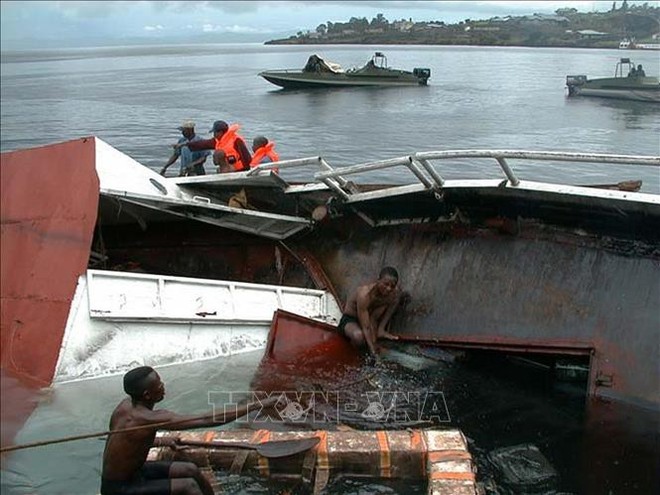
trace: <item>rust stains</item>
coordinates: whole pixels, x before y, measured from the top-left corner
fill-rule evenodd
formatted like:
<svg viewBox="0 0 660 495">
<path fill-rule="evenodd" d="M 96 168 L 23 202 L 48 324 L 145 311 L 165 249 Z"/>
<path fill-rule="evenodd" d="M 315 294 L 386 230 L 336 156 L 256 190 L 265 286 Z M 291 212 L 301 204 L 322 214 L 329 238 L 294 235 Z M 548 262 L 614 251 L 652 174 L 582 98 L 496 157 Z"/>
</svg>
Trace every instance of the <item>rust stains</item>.
<svg viewBox="0 0 660 495">
<path fill-rule="evenodd" d="M 3 368 L 45 384 L 49 383 L 54 373 L 72 298 L 75 292 L 78 277 L 86 271 L 98 205 L 99 184 L 95 168 L 95 140 L 83 139 L 31 149 L 4 153 L 0 157 L 1 177 L 1 222 L 2 303 L 0 340 L 2 347 L 0 364 Z"/>
</svg>

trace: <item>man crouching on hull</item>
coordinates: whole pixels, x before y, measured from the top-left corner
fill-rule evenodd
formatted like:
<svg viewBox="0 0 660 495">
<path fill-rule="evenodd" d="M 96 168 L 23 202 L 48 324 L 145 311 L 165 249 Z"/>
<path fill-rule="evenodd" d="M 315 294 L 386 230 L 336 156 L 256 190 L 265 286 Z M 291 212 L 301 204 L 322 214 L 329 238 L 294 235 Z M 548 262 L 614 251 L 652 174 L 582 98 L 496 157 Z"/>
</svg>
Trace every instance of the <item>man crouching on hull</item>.
<svg viewBox="0 0 660 495">
<path fill-rule="evenodd" d="M 381 270 L 377 281 L 358 287 L 354 294 L 350 296 L 346 304 L 344 312 L 338 326 L 338 330 L 348 338 L 354 346 L 359 347 L 366 345 L 372 354 L 377 358 L 376 339 L 381 338 L 398 338 L 385 330 L 393 314 L 401 301 L 401 292 L 398 287 L 398 271 L 392 267 L 386 267 Z"/>
<path fill-rule="evenodd" d="M 176 439 L 155 439 L 157 429 L 177 430 L 213 426 L 232 421 L 244 415 L 251 409 L 274 406 L 276 399 L 265 400 L 258 404 L 248 404 L 216 419 L 213 413 L 203 416 L 190 416 L 180 415 L 167 410 L 153 410 L 155 404 L 163 400 L 165 393 L 164 385 L 158 373 L 151 367 L 143 366 L 134 369 L 125 374 L 123 382 L 125 391 L 130 397 L 122 401 L 113 411 L 110 422 L 110 430 L 145 427 L 131 431 L 109 435 L 104 449 L 101 495 L 212 495 L 213 491 L 209 482 L 202 474 L 195 464 L 190 462 L 146 461 L 151 446 L 176 446 Z"/>
</svg>

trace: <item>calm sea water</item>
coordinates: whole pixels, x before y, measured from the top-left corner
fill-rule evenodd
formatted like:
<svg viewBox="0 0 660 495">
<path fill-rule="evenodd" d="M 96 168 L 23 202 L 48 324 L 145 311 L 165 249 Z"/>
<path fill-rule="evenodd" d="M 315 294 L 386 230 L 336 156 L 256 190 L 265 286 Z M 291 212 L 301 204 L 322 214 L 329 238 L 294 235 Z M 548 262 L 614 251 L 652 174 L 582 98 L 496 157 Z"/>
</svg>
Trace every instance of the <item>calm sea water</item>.
<svg viewBox="0 0 660 495">
<path fill-rule="evenodd" d="M 283 159 L 320 155 L 336 166 L 394 157 L 417 151 L 482 148 L 593 152 L 660 155 L 660 106 L 636 102 L 566 98 L 565 75 L 610 76 L 619 57 L 632 56 L 651 76 L 660 74 L 660 60 L 654 52 L 476 47 L 419 47 L 199 45 L 89 49 L 1 54 L 1 151 L 95 135 L 157 171 L 167 161 L 181 121 L 192 117 L 198 124 L 198 132 L 204 136 L 216 118 L 240 123 L 246 139 L 262 133 L 275 141 Z M 652 493 L 658 477 L 651 474 L 658 451 L 648 425 L 658 424 L 636 414 L 609 412 L 601 422 L 583 425 L 583 399 L 576 392 L 512 386 L 510 380 L 495 378 L 493 370 L 482 372 L 462 370 L 443 377 L 454 423 L 468 434 L 482 472 L 489 473 L 483 456 L 490 449 L 525 442 L 537 443 L 561 473 L 563 489 L 575 493 Z M 97 494 L 103 443 L 96 439 L 19 452 L 2 458 L 2 494 Z M 377 48 L 385 51 L 393 68 L 431 67 L 432 75 L 429 87 L 281 91 L 257 76 L 259 70 L 302 67 L 310 53 L 317 53 L 346 67 L 363 64 Z M 61 386 L 33 396 L 38 406 L 15 440 L 19 443 L 105 430 L 111 409 L 122 397 L 119 376 Z M 227 361 L 209 361 L 159 369 L 169 389 L 164 406 L 182 412 L 199 413 L 208 409 L 206 390 L 247 390 L 259 356 L 253 353 Z M 656 169 L 589 165 L 559 166 L 547 163 L 513 164 L 523 178 L 581 184 L 643 179 L 643 191 L 660 194 L 660 178 Z M 499 174 L 492 164 L 459 167 L 449 162 L 440 171 L 447 177 L 493 177 Z M 375 485 L 356 487 L 349 484 L 336 489 L 343 493 L 394 493 L 391 487 Z M 268 493 L 268 489 L 256 480 L 228 490 L 244 493 Z M 372 182 L 408 182 L 409 175 L 387 173 L 370 175 Z M 3 422 L 6 406 L 18 384 L 2 376 Z M 404 388 L 418 379 L 403 372 L 392 379 Z"/>
<path fill-rule="evenodd" d="M 637 51 L 536 48 L 397 46 L 272 46 L 250 45 L 200 45 L 112 48 L 12 53 L 2 53 L 2 151 L 91 135 L 95 135 L 148 166 L 158 170 L 169 158 L 171 144 L 180 136 L 176 128 L 183 119 L 192 118 L 198 123 L 198 133 L 205 135 L 216 118 L 239 123 L 248 141 L 260 133 L 274 140 L 283 159 L 322 155 L 335 167 L 394 157 L 417 151 L 478 148 L 546 150 L 660 155 L 660 104 L 566 97 L 565 75 L 585 74 L 591 77 L 610 77 L 620 56 L 630 56 L 651 75 L 660 74 L 660 59 L 655 51 Z M 429 67 L 433 72 L 429 87 L 385 88 L 353 88 L 324 90 L 282 91 L 256 75 L 265 69 L 302 67 L 310 53 L 319 54 L 347 68 L 365 63 L 376 49 L 384 50 L 393 68 Z M 581 184 L 643 179 L 645 192 L 660 193 L 660 180 L 656 169 L 593 165 L 556 166 L 545 162 L 512 164 L 522 178 Z M 441 173 L 448 177 L 499 177 L 500 171 L 490 162 L 469 167 L 443 163 Z M 412 182 L 410 173 L 375 172 L 368 180 L 380 182 Z"/>
</svg>

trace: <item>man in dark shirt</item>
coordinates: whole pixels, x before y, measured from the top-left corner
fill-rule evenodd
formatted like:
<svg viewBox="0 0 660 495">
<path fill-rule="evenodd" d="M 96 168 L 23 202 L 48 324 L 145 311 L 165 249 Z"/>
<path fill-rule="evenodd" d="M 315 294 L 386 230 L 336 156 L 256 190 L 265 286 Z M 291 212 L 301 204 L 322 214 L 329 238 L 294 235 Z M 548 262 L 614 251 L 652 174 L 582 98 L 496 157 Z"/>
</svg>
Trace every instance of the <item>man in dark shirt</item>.
<svg viewBox="0 0 660 495">
<path fill-rule="evenodd" d="M 150 367 L 142 366 L 129 371 L 124 377 L 124 389 L 130 397 L 122 401 L 113 411 L 110 422 L 110 431 L 136 427 L 144 427 L 131 431 L 109 435 L 106 441 L 103 460 L 101 495 L 167 495 L 171 494 L 192 495 L 212 495 L 213 491 L 209 482 L 194 463 L 186 462 L 146 461 L 151 446 L 169 446 L 176 447 L 176 439 L 154 439 L 158 429 L 179 430 L 209 426 L 214 426 L 232 421 L 261 407 L 268 408 L 274 406 L 277 401 L 273 398 L 264 400 L 259 404 L 248 404 L 218 418 L 212 413 L 202 417 L 180 415 L 167 410 L 154 410 L 154 405 L 163 400 L 165 393 L 164 385 L 157 372 Z"/>
<path fill-rule="evenodd" d="M 220 120 L 214 122 L 211 132 L 213 133 L 214 137 L 210 139 L 174 145 L 175 149 L 178 147 L 187 146 L 192 152 L 196 151 L 214 149 L 222 149 L 225 153 L 227 161 L 236 171 L 250 170 L 251 155 L 247 147 L 244 139 L 237 133 L 238 127 L 236 124 L 230 126 L 224 121 Z M 232 137 L 225 147 L 218 146 L 223 142 L 223 136 L 228 132 Z"/>
</svg>

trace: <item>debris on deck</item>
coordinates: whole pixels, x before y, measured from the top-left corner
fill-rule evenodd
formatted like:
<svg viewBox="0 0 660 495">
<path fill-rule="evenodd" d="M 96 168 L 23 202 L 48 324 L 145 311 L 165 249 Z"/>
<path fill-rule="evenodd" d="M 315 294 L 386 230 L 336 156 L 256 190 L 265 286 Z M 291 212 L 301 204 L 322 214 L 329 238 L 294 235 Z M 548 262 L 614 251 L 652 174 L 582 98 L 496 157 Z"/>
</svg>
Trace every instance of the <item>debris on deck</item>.
<svg viewBox="0 0 660 495">
<path fill-rule="evenodd" d="M 452 429 L 443 430 L 361 431 L 294 431 L 242 430 L 164 433 L 165 436 L 179 436 L 181 444 L 194 443 L 216 444 L 219 446 L 205 447 L 193 446 L 175 450 L 164 447 L 151 449 L 148 460 L 176 460 L 193 462 L 203 469 L 210 468 L 237 474 L 245 470 L 255 472 L 266 478 L 307 482 L 315 495 L 321 491 L 333 475 L 379 479 L 404 479 L 428 481 L 427 494 L 476 494 L 475 465 L 467 446 L 467 440 L 460 430 Z M 285 457 L 274 458 L 261 455 L 257 452 L 256 447 L 267 442 L 302 440 L 316 437 L 320 439 L 317 445 L 309 450 Z M 227 442 L 240 443 L 254 448 L 248 449 L 220 445 Z"/>
</svg>

